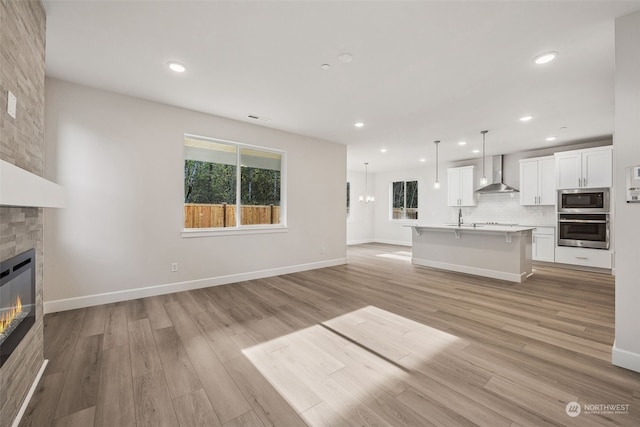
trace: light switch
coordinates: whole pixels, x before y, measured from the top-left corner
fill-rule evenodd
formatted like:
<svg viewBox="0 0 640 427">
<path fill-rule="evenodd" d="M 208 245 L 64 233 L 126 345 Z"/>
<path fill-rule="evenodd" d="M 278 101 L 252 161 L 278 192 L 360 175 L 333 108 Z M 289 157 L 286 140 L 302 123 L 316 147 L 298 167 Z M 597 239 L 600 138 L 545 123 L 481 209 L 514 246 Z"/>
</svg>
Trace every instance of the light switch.
<svg viewBox="0 0 640 427">
<path fill-rule="evenodd" d="M 17 98 L 16 97 L 10 90 L 8 93 L 8 97 L 7 110 L 8 114 L 15 119 L 16 117 Z"/>
</svg>

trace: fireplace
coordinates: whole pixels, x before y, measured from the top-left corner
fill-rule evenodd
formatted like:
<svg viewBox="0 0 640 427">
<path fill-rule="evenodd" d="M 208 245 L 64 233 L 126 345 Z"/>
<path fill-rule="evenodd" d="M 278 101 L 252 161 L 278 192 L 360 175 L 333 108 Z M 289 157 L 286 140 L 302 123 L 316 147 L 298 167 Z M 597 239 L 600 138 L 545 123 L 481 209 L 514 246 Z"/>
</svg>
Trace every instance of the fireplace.
<svg viewBox="0 0 640 427">
<path fill-rule="evenodd" d="M 0 263 L 0 366 L 3 365 L 35 322 L 35 250 L 33 249 Z"/>
</svg>

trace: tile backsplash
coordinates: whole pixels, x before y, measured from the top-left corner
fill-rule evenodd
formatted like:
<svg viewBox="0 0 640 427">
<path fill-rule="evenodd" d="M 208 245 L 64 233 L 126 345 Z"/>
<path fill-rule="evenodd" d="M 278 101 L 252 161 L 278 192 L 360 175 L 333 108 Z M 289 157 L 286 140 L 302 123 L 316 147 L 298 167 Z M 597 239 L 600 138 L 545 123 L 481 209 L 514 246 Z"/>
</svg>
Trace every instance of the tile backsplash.
<svg viewBox="0 0 640 427">
<path fill-rule="evenodd" d="M 474 223 L 495 222 L 507 224 L 534 225 L 539 226 L 556 226 L 556 219 L 555 206 L 520 206 L 519 193 L 488 193 L 478 195 L 478 205 L 473 207 L 462 207 L 463 222 L 468 223 Z M 458 216 L 458 208 L 451 208 L 451 222 L 457 222 Z"/>
</svg>

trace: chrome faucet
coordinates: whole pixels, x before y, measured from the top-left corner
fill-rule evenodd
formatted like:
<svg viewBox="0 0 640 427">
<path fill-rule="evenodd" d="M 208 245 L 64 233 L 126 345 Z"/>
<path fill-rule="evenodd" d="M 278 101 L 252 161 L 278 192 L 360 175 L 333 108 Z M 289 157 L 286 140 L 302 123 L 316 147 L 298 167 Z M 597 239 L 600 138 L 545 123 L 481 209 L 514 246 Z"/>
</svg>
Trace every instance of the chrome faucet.
<svg viewBox="0 0 640 427">
<path fill-rule="evenodd" d="M 461 208 L 459 209 L 458 218 L 458 227 L 459 227 L 463 224 L 462 213 Z"/>
</svg>

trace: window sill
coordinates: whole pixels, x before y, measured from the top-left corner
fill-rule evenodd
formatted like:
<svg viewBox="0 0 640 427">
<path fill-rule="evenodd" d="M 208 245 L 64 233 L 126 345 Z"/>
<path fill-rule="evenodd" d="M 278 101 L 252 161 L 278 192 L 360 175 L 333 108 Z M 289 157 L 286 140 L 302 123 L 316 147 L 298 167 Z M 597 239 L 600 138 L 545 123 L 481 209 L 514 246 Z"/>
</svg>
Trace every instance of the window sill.
<svg viewBox="0 0 640 427">
<path fill-rule="evenodd" d="M 288 232 L 288 227 L 284 226 L 272 226 L 270 227 L 254 227 L 232 228 L 225 228 L 213 229 L 209 228 L 199 229 L 183 229 L 181 233 L 181 238 L 189 238 L 212 237 L 236 235 L 266 234 L 271 233 L 281 233 Z"/>
<path fill-rule="evenodd" d="M 393 223 L 404 224 L 418 224 L 418 220 L 416 219 L 389 219 L 389 222 Z"/>
</svg>

